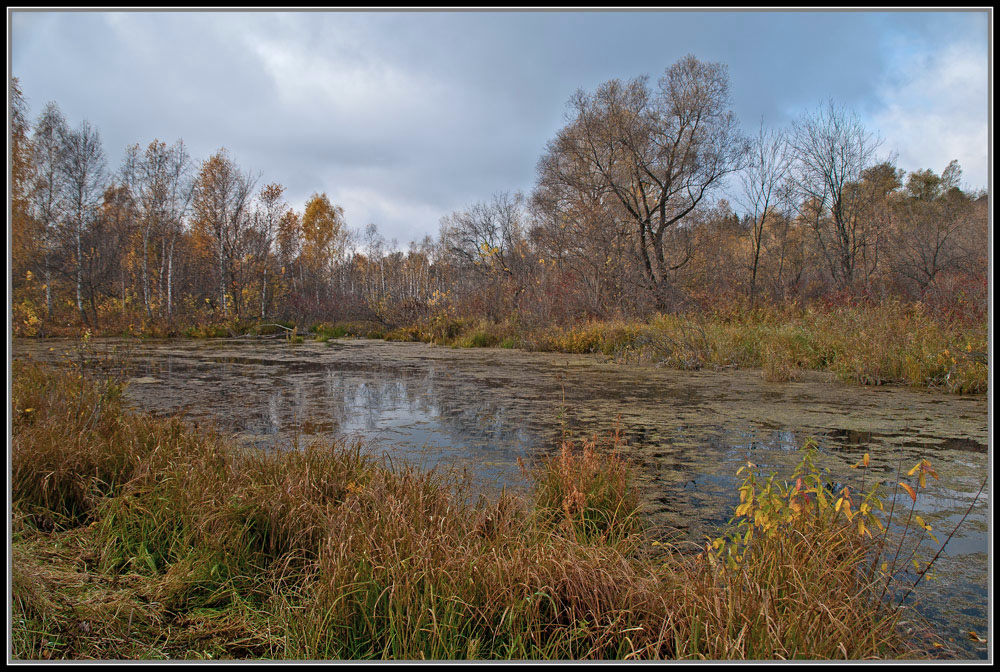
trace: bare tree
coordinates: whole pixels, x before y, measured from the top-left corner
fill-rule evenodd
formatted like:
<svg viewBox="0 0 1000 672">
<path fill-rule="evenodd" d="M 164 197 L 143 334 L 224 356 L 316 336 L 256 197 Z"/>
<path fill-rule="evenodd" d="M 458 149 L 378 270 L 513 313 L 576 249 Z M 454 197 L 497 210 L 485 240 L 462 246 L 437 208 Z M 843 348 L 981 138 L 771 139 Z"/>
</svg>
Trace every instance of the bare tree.
<svg viewBox="0 0 1000 672">
<path fill-rule="evenodd" d="M 497 315 L 516 305 L 525 288 L 524 270 L 528 261 L 525 248 L 525 201 L 520 193 L 501 192 L 494 195 L 490 201 L 477 203 L 466 210 L 453 213 L 442 220 L 441 234 L 446 248 L 460 267 L 476 275 L 479 279 L 477 291 L 484 293 L 490 291 L 492 296 L 486 306 L 490 312 Z M 505 306 L 502 301 L 508 290 L 514 306 Z"/>
<path fill-rule="evenodd" d="M 865 208 L 864 195 L 857 187 L 866 170 L 876 164 L 880 140 L 867 131 L 856 115 L 830 102 L 814 113 L 803 116 L 794 126 L 791 143 L 794 153 L 794 172 L 801 214 L 810 222 L 820 249 L 836 285 L 844 289 L 853 283 L 858 259 L 868 243 L 868 230 L 863 214 Z"/>
<path fill-rule="evenodd" d="M 741 203 L 749 216 L 752 250 L 750 293 L 750 303 L 754 304 L 757 286 L 757 279 L 765 228 L 782 213 L 787 203 L 787 189 L 786 181 L 789 174 L 790 160 L 786 140 L 782 132 L 774 129 L 765 129 L 762 121 L 757 136 L 750 141 L 746 164 L 739 174 L 742 189 Z"/>
<path fill-rule="evenodd" d="M 634 248 L 646 282 L 662 306 L 667 295 L 670 272 L 682 266 L 688 259 L 668 260 L 665 253 L 665 235 L 695 209 L 724 176 L 737 169 L 745 147 L 730 106 L 729 81 L 726 66 L 715 63 L 704 63 L 689 55 L 666 70 L 653 90 L 644 76 L 625 82 L 614 79 L 600 86 L 593 95 L 580 91 L 569 101 L 573 115 L 570 122 L 549 145 L 540 165 L 540 172 L 563 171 L 551 176 L 581 188 L 603 187 L 616 197 L 631 228 Z"/>
<path fill-rule="evenodd" d="M 603 317 L 622 308 L 623 300 L 632 298 L 626 288 L 635 284 L 630 274 L 635 264 L 630 264 L 626 223 L 619 215 L 620 208 L 614 196 L 602 189 L 585 190 L 571 189 L 556 181 L 540 180 L 532 197 L 533 225 L 531 239 L 536 248 L 540 270 L 557 268 L 569 270 L 574 280 L 573 292 L 580 304 L 573 312 L 583 312 L 592 316 Z"/>
<path fill-rule="evenodd" d="M 103 192 L 100 205 L 91 223 L 84 232 L 82 243 L 83 293 L 92 313 L 94 327 L 99 328 L 98 297 L 114 295 L 114 282 L 123 271 L 123 259 L 129 248 L 133 218 L 129 216 L 130 199 L 126 189 L 113 182 Z M 124 291 L 122 304 L 124 309 Z"/>
</svg>

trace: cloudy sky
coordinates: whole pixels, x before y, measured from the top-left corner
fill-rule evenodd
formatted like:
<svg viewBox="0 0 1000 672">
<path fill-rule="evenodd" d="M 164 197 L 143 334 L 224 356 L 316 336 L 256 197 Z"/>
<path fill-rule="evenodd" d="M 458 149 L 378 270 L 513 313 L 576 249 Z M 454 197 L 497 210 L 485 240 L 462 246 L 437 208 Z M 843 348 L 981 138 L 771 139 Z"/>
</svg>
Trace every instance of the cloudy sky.
<svg viewBox="0 0 1000 672">
<path fill-rule="evenodd" d="M 110 167 L 117 168 L 127 144 L 181 138 L 199 161 L 224 146 L 241 166 L 286 186 L 289 201 L 299 209 L 312 192 L 324 192 L 344 208 L 348 224 L 359 229 L 372 222 L 401 244 L 437 232 L 440 217 L 499 191 L 532 189 L 538 156 L 565 121 L 566 101 L 579 87 L 590 91 L 607 79 L 659 74 L 686 54 L 729 65 L 734 110 L 746 130 L 755 130 L 760 122 L 781 127 L 830 98 L 857 111 L 906 171 L 928 167 L 939 173 L 951 159 L 959 159 L 967 187 L 988 187 L 989 97 L 989 25 L 987 12 L 815 13 L 653 12 L 277 13 L 141 13 L 13 11 L 10 23 L 11 74 L 20 80 L 33 119 L 50 99 L 58 104 L 72 126 L 86 118 L 101 131 Z"/>
</svg>

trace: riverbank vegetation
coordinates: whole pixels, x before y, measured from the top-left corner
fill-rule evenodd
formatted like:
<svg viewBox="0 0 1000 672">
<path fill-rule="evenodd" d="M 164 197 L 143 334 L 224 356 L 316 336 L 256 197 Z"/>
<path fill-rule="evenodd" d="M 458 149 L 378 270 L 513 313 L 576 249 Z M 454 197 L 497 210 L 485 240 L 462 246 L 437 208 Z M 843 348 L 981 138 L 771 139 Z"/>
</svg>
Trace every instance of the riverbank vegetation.
<svg viewBox="0 0 1000 672">
<path fill-rule="evenodd" d="M 575 353 L 599 353 L 616 362 L 662 365 L 680 369 L 761 368 L 766 379 L 773 381 L 795 380 L 808 370 L 834 373 L 841 381 L 871 385 L 897 384 L 962 393 L 986 392 L 988 384 L 988 336 L 986 324 L 975 327 L 937 320 L 923 306 L 886 302 L 879 305 L 846 306 L 828 310 L 783 310 L 768 308 L 693 316 L 659 314 L 647 321 L 629 320 L 590 321 L 567 327 L 528 327 L 511 320 L 495 323 L 484 320 L 434 319 L 388 332 L 384 337 L 391 340 L 420 341 L 460 347 L 516 347 L 530 350 Z"/>
<path fill-rule="evenodd" d="M 15 659 L 93 658 L 484 659 L 643 658 L 921 658 L 941 644 L 913 633 L 914 616 L 886 599 L 888 580 L 913 559 L 910 550 L 887 546 L 881 528 L 894 508 L 909 508 L 863 486 L 830 485 L 807 446 L 802 463 L 788 482 L 756 474 L 751 464 L 743 475 L 734 520 L 715 540 L 687 548 L 654 539 L 643 527 L 629 467 L 614 450 L 621 437 L 565 443 L 551 456 L 525 468 L 535 483 L 532 496 L 478 495 L 456 474 L 386 464 L 349 441 L 285 452 L 247 449 L 207 430 L 123 411 L 121 381 L 68 366 L 58 369 L 14 361 L 12 373 L 12 654 Z M 915 500 L 934 470 L 923 462 L 898 479 Z"/>
<path fill-rule="evenodd" d="M 963 184 L 959 164 L 905 172 L 855 114 L 832 101 L 802 115 L 789 128 L 742 131 L 733 119 L 726 66 L 687 57 L 665 69 L 660 79 L 612 80 L 570 98 L 566 124 L 544 148 L 531 194 L 501 192 L 441 218 L 437 235 L 408 243 L 385 239 L 375 224 L 352 229 L 342 208 L 319 190 L 297 210 L 288 202 L 286 187 L 243 168 L 223 149 L 202 162 L 192 159 L 182 141 L 131 145 L 116 166 L 108 166 L 97 130 L 85 122 L 72 128 L 53 102 L 32 123 L 15 79 L 11 88 L 12 324 L 16 336 L 82 335 L 225 336 L 244 333 L 257 323 L 318 327 L 321 339 L 340 332 L 464 345 L 588 352 L 678 366 L 746 366 L 762 368 L 771 380 L 794 378 L 801 369 L 830 370 L 845 380 L 869 384 L 898 383 L 963 392 L 986 391 L 988 299 L 988 194 Z"/>
</svg>

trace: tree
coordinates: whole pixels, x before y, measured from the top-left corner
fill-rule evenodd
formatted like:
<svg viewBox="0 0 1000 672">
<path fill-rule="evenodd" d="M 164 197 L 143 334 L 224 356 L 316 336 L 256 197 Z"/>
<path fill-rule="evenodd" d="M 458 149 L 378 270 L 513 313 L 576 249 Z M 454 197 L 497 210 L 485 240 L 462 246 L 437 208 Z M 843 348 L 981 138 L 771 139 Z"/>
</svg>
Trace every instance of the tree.
<svg viewBox="0 0 1000 672">
<path fill-rule="evenodd" d="M 579 90 L 570 101 L 572 120 L 548 146 L 539 168 L 545 179 L 560 180 L 579 190 L 603 189 L 614 196 L 631 231 L 632 242 L 646 285 L 655 295 L 660 306 L 666 303 L 670 272 L 682 266 L 687 260 L 667 260 L 665 238 L 667 233 L 685 219 L 721 181 L 723 177 L 738 168 L 745 147 L 730 106 L 728 71 L 723 64 L 704 63 L 689 55 L 667 69 L 654 90 L 644 76 L 625 82 L 615 79 L 601 85 L 593 95 Z"/>
<path fill-rule="evenodd" d="M 99 207 L 83 235 L 81 261 L 83 268 L 83 293 L 92 313 L 94 327 L 99 328 L 99 315 L 98 298 L 114 295 L 114 283 L 123 271 L 123 262 L 131 237 L 132 219 L 129 215 L 129 197 L 126 189 L 117 184 L 113 183 L 104 190 Z"/>
<path fill-rule="evenodd" d="M 864 172 L 877 163 L 876 155 L 881 141 L 867 131 L 856 115 L 830 102 L 814 113 L 805 115 L 794 124 L 791 143 L 794 153 L 794 177 L 800 203 L 806 206 L 817 243 L 827 263 L 835 284 L 841 289 L 850 287 L 854 281 L 858 259 L 869 242 L 869 234 L 864 217 L 865 201 L 863 192 L 855 187 L 861 182 Z"/>
<path fill-rule="evenodd" d="M 904 192 L 896 202 L 894 208 L 898 222 L 893 238 L 892 253 L 892 267 L 899 277 L 916 285 L 919 298 L 923 298 L 938 277 L 945 271 L 975 271 L 974 264 L 968 263 L 977 258 L 976 247 L 984 242 L 971 235 L 975 230 L 973 200 L 958 187 L 961 171 L 957 161 L 952 161 L 940 177 L 930 170 L 917 171 L 910 174 Z"/>
<path fill-rule="evenodd" d="M 326 194 L 312 194 L 306 205 L 301 221 L 302 239 L 301 259 L 304 269 L 310 277 L 313 284 L 312 289 L 318 305 L 321 287 L 328 293 L 335 263 L 343 251 L 345 228 L 342 207 L 331 204 Z"/>
<path fill-rule="evenodd" d="M 850 190 L 858 202 L 861 212 L 861 242 L 855 266 L 855 275 L 862 279 L 865 287 L 872 288 L 875 279 L 883 276 L 880 270 L 893 226 L 893 199 L 900 187 L 903 172 L 895 167 L 892 162 L 887 160 L 876 164 L 864 170 L 859 184 L 850 186 Z"/>
<path fill-rule="evenodd" d="M 32 159 L 31 154 L 30 127 L 27 117 L 27 106 L 20 88 L 18 79 L 13 77 L 10 90 L 10 175 L 12 267 L 12 287 L 17 288 L 24 280 L 29 270 L 28 267 L 36 255 L 39 235 L 34 222 L 30 216 Z"/>
<path fill-rule="evenodd" d="M 191 161 L 183 141 L 179 140 L 171 146 L 154 139 L 141 155 L 138 144 L 128 147 L 121 171 L 122 180 L 129 190 L 138 216 L 142 240 L 141 271 L 143 301 L 147 317 L 153 317 L 153 286 L 158 293 L 157 307 L 161 312 L 165 303 L 168 321 L 172 316 L 174 246 L 183 229 L 183 220 L 190 206 L 193 189 L 191 177 Z M 151 257 L 156 253 L 154 247 L 158 243 L 159 269 L 153 285 L 150 268 Z"/>
<path fill-rule="evenodd" d="M 219 299 L 223 315 L 228 315 L 230 300 L 230 285 L 234 262 L 243 243 L 249 220 L 247 211 L 255 180 L 249 172 L 242 172 L 228 156 L 224 149 L 203 162 L 195 183 L 193 197 L 194 225 L 196 234 L 208 247 L 215 266 L 218 284 Z M 231 295 L 238 300 L 242 292 L 235 292 Z M 238 318 L 240 305 L 235 306 Z"/>
<path fill-rule="evenodd" d="M 787 199 L 785 188 L 790 166 L 790 159 L 784 134 L 774 129 L 765 129 L 762 122 L 757 136 L 750 141 L 746 164 L 739 174 L 742 191 L 742 204 L 749 216 L 752 249 L 751 278 L 749 294 L 752 307 L 754 303 L 757 287 L 757 279 L 765 227 L 782 216 Z"/>
<path fill-rule="evenodd" d="M 84 239 L 97 218 L 98 210 L 106 184 L 105 158 L 99 134 L 87 121 L 83 121 L 78 130 L 65 132 L 63 139 L 60 166 L 60 173 L 65 193 L 66 220 L 72 246 L 71 268 L 76 288 L 76 304 L 82 320 L 87 321 L 83 303 L 84 269 L 86 265 L 84 258 Z"/>
<path fill-rule="evenodd" d="M 129 301 L 127 277 L 129 264 L 127 262 L 129 255 L 134 253 L 134 240 L 138 219 L 135 209 L 135 202 L 128 188 L 119 182 L 113 181 L 105 190 L 98 220 L 98 226 L 94 231 L 97 250 L 90 263 L 99 267 L 103 265 L 108 267 L 103 271 L 95 269 L 92 278 L 101 278 L 106 274 L 107 287 L 106 291 L 109 296 L 113 293 L 111 286 L 116 279 L 119 283 L 118 294 L 120 301 L 122 319 L 126 318 L 126 311 Z"/>
<path fill-rule="evenodd" d="M 627 223 L 619 215 L 620 207 L 613 194 L 597 185 L 587 189 L 569 187 L 564 180 L 553 177 L 567 171 L 568 167 L 541 171 L 531 202 L 534 217 L 531 237 L 537 248 L 540 271 L 537 285 L 566 269 L 574 279 L 570 286 L 560 281 L 557 288 L 547 287 L 548 293 L 572 294 L 580 305 L 569 310 L 603 317 L 610 311 L 620 309 L 628 286 L 634 286 L 626 242 L 628 238 Z M 559 301 L 564 307 L 570 297 L 559 295 Z M 574 180 L 578 186 L 584 183 L 580 180 Z M 549 156 L 550 161 L 561 157 Z"/>
<path fill-rule="evenodd" d="M 40 268 L 44 281 L 46 301 L 46 314 L 51 318 L 53 313 L 52 302 L 52 274 L 54 267 L 59 224 L 63 215 L 65 200 L 61 182 L 62 142 L 67 131 L 65 119 L 54 102 L 50 102 L 46 106 L 35 125 L 32 137 L 30 213 L 37 226 L 40 249 Z"/>
<path fill-rule="evenodd" d="M 257 239 L 254 251 L 256 265 L 261 276 L 260 314 L 262 319 L 266 319 L 269 266 L 271 261 L 272 250 L 280 231 L 282 222 L 291 210 L 283 197 L 285 189 L 281 184 L 273 183 L 263 186 L 258 195 L 259 208 L 255 211 L 253 221 Z"/>
<path fill-rule="evenodd" d="M 494 195 L 490 201 L 477 203 L 463 211 L 453 213 L 441 221 L 441 236 L 445 249 L 452 256 L 457 267 L 477 277 L 478 281 L 474 291 L 481 296 L 487 295 L 485 308 L 494 318 L 515 308 L 526 284 L 526 267 L 530 261 L 527 257 L 524 220 L 526 216 L 524 198 L 520 193 L 503 192 Z M 506 305 L 504 300 L 509 294 L 514 305 Z"/>
</svg>

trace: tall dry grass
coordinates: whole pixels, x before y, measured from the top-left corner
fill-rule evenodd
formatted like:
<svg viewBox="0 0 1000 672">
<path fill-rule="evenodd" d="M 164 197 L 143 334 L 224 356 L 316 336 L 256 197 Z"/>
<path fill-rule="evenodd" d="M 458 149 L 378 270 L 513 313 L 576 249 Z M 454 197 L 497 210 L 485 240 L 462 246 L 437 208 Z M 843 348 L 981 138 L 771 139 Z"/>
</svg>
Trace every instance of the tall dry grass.
<svg viewBox="0 0 1000 672">
<path fill-rule="evenodd" d="M 919 303 L 887 302 L 825 307 L 762 306 L 754 309 L 651 316 L 648 320 L 596 320 L 570 325 L 531 325 L 515 320 L 499 323 L 453 318 L 445 324 L 417 324 L 395 330 L 386 337 L 395 340 L 422 341 L 457 347 L 518 347 L 530 350 L 575 353 L 599 353 L 624 363 L 652 363 L 684 370 L 707 368 L 759 368 L 767 380 L 778 382 L 798 379 L 804 371 L 829 371 L 845 382 L 866 385 L 902 385 L 943 390 L 952 393 L 986 393 L 988 385 L 988 323 L 942 317 Z"/>
<path fill-rule="evenodd" d="M 535 466 L 535 499 L 475 496 L 446 473 L 387 466 L 356 445 L 338 444 L 285 452 L 241 449 L 220 436 L 122 410 L 120 388 L 103 386 L 75 373 L 15 362 L 13 372 L 12 511 L 14 518 L 14 658 L 166 658 L 413 659 L 834 658 L 898 657 L 915 654 L 898 627 L 898 613 L 854 574 L 871 546 L 835 526 L 800 525 L 744 548 L 740 564 L 731 567 L 709 548 L 698 554 L 658 545 L 644 532 L 627 464 L 614 454 L 615 442 L 564 443 L 557 454 Z"/>
</svg>

